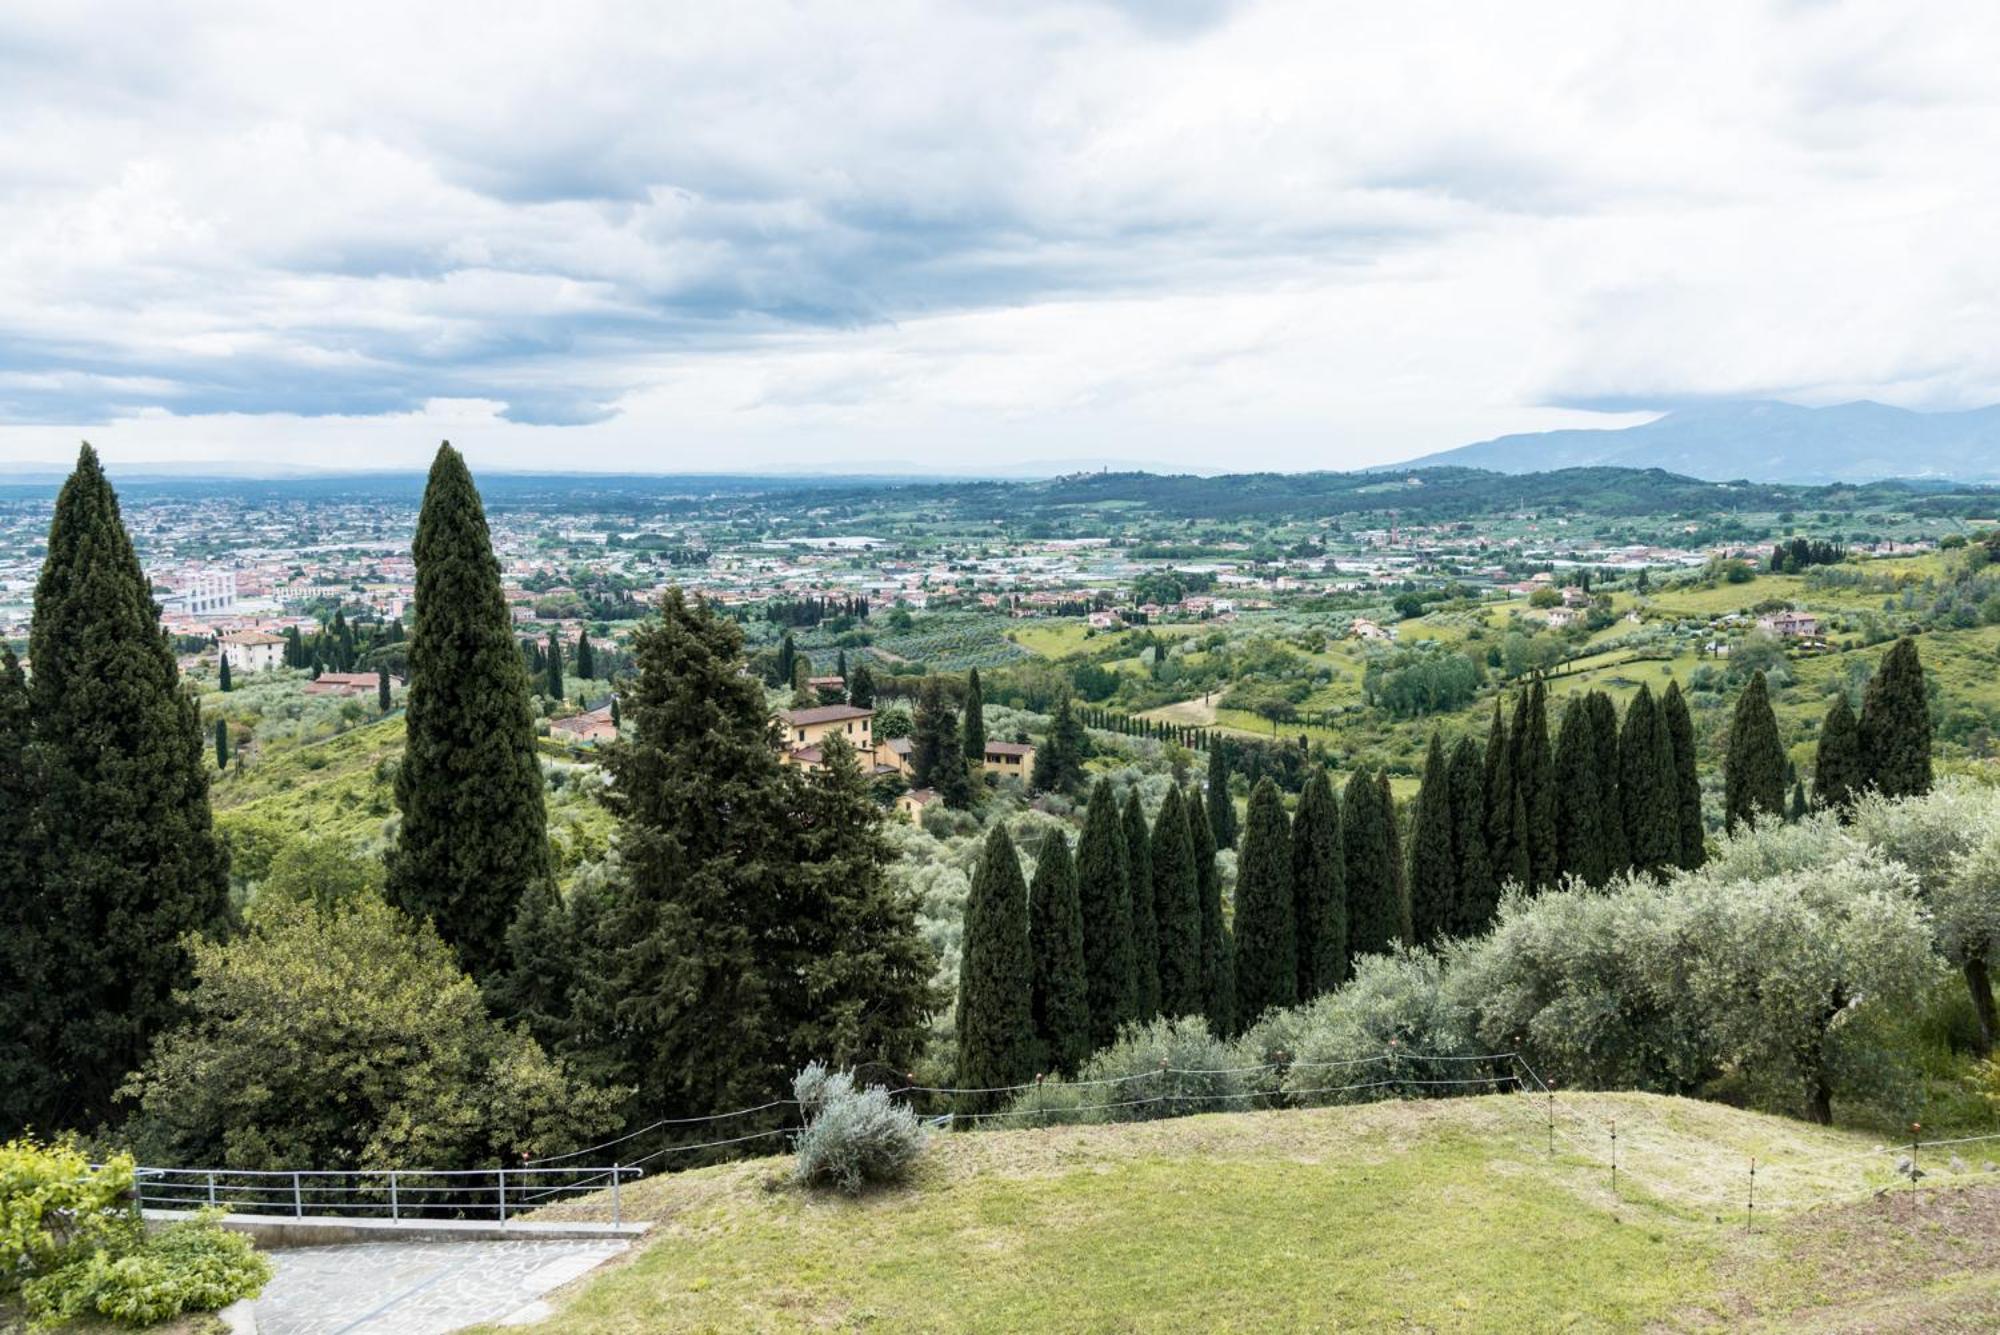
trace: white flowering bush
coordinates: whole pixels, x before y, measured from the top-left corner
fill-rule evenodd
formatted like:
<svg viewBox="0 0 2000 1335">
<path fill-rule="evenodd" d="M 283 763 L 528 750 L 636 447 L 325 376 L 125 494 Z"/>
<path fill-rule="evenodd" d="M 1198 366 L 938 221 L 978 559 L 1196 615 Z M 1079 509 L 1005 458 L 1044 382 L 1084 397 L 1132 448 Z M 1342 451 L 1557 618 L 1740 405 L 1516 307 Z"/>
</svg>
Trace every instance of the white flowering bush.
<svg viewBox="0 0 2000 1335">
<path fill-rule="evenodd" d="M 805 1118 L 805 1126 L 795 1139 L 794 1181 L 808 1187 L 832 1187 L 852 1196 L 868 1186 L 898 1183 L 907 1179 L 925 1147 L 926 1131 L 910 1108 L 895 1103 L 880 1085 L 857 1091 L 851 1071 L 833 1071 L 816 1061 L 799 1072 L 792 1086 Z"/>
</svg>

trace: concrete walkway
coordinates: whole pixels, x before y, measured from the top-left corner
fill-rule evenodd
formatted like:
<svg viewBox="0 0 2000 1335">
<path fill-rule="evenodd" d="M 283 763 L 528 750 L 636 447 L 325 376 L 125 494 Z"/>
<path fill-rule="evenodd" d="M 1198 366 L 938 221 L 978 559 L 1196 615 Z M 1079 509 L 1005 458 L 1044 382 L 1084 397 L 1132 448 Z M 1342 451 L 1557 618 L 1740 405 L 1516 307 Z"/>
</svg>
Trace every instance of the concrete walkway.
<svg viewBox="0 0 2000 1335">
<path fill-rule="evenodd" d="M 630 1243 L 614 1239 L 523 1240 L 372 1243 L 295 1248 L 269 1252 L 275 1276 L 250 1309 L 258 1335 L 344 1335 L 351 1331 L 374 1335 L 438 1335 L 482 1322 L 534 1320 L 549 1310 L 538 1299 L 626 1250 Z"/>
</svg>

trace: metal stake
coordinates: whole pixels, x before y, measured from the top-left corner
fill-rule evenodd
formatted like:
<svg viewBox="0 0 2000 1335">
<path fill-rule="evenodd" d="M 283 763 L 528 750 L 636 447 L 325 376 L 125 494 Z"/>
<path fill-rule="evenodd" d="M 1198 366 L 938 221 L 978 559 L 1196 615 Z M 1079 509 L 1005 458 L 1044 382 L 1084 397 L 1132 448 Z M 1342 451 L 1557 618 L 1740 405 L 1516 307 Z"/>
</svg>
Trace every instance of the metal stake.
<svg viewBox="0 0 2000 1335">
<path fill-rule="evenodd" d="M 506 1175 L 504 1166 L 498 1170 L 498 1178 L 499 1184 L 498 1195 L 499 1221 L 503 1226 L 506 1221 Z"/>
<path fill-rule="evenodd" d="M 393 1222 L 399 1221 L 398 1179 L 396 1170 L 391 1170 L 388 1174 L 390 1202 Z"/>
<path fill-rule="evenodd" d="M 621 1168 L 615 1162 L 612 1169 L 612 1177 L 611 1194 L 615 1227 L 621 1223 L 621 1209 L 620 1192 Z"/>
<path fill-rule="evenodd" d="M 303 1214 L 300 1176 L 299 1172 L 295 1171 L 291 1174 L 295 1212 L 295 1218 L 302 1218 Z"/>
<path fill-rule="evenodd" d="M 1756 1166 L 1756 1161 L 1753 1155 L 1749 1161 L 1748 1200 L 1748 1209 L 1746 1215 L 1746 1232 L 1754 1232 L 1754 1197 Z"/>
<path fill-rule="evenodd" d="M 1611 1190 L 1615 1197 L 1617 1190 L 1617 1139 L 1615 1118 L 1610 1123 L 1611 1161 L 1610 1167 L 1611 1177 Z"/>
</svg>

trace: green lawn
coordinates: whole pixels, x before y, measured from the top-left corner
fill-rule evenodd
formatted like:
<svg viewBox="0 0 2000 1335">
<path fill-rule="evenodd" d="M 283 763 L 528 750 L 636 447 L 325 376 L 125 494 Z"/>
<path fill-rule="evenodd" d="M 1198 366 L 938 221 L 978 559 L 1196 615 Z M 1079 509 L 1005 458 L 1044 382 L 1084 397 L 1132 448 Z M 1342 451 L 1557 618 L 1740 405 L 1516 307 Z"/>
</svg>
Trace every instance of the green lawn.
<svg viewBox="0 0 2000 1335">
<path fill-rule="evenodd" d="M 1198 1117 L 1147 1124 L 938 1136 L 916 1186 L 853 1200 L 805 1194 L 785 1184 L 783 1160 L 763 1160 L 653 1179 L 625 1192 L 626 1216 L 653 1217 L 659 1226 L 633 1258 L 575 1289 L 545 1329 L 568 1332 L 851 1329 L 983 1331 L 1382 1328 L 1523 1330 L 1814 1324 L 1811 1312 L 1874 1300 L 1935 1316 L 1997 1301 L 1984 1213 L 1946 1228 L 1907 1225 L 1907 1200 L 1876 1201 L 1852 1165 L 1767 1176 L 1758 1233 L 1746 1234 L 1738 1194 L 1751 1153 L 1798 1164 L 1869 1148 L 1860 1137 L 1720 1107 L 1638 1095 L 1578 1097 L 1589 1116 L 1619 1118 L 1625 1171 L 1615 1196 L 1598 1146 L 1562 1144 L 1552 1157 L 1538 1106 L 1518 1096 Z M 1872 1233 L 1903 1249 L 1898 1266 L 1858 1267 L 1845 1249 Z M 1959 1180 L 1918 1207 L 1945 1220 L 1944 1197 L 2000 1197 Z"/>
</svg>

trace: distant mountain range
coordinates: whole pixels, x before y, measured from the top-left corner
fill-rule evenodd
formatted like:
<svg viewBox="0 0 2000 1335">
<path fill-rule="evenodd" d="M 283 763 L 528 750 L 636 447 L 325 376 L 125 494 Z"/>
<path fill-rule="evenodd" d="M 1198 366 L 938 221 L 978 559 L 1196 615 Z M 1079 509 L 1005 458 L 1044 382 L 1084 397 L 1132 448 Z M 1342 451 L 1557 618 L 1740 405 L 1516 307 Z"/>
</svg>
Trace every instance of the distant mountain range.
<svg viewBox="0 0 2000 1335">
<path fill-rule="evenodd" d="M 2000 405 L 1955 412 L 1917 412 L 1868 401 L 1814 408 L 1769 401 L 1717 403 L 1675 410 L 1647 424 L 1619 429 L 1570 429 L 1505 436 L 1436 453 L 1393 466 L 1398 469 L 1457 465 L 1511 474 L 1595 466 L 1658 469 L 1698 479 L 1819 484 L 1899 479 L 2000 480 Z"/>
</svg>

